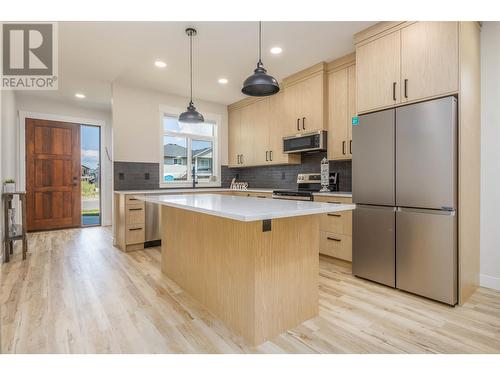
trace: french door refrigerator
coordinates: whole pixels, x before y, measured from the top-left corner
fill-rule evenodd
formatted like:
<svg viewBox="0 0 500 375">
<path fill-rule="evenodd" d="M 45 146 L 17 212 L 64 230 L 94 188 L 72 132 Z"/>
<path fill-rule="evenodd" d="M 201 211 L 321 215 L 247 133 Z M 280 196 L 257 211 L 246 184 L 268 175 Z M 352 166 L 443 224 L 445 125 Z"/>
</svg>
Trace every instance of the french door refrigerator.
<svg viewBox="0 0 500 375">
<path fill-rule="evenodd" d="M 359 124 L 353 127 L 353 200 L 357 205 L 353 215 L 353 273 L 357 276 L 453 305 L 457 303 L 457 131 L 457 101 L 453 96 L 359 116 Z"/>
</svg>

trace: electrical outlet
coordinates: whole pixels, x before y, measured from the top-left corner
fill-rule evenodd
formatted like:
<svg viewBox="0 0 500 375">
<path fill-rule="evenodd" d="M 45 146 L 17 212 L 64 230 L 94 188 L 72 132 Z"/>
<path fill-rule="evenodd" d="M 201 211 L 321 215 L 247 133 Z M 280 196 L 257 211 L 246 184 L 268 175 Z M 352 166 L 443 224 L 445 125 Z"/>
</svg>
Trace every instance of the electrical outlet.
<svg viewBox="0 0 500 375">
<path fill-rule="evenodd" d="M 285 173 L 283 170 L 281 177 L 282 180 L 285 180 L 286 178 Z"/>
<path fill-rule="evenodd" d="M 119 180 L 124 180 L 124 173 L 122 172 L 120 172 L 118 176 L 119 178 Z"/>
<path fill-rule="evenodd" d="M 146 172 L 148 173 L 145 173 L 145 180 L 149 180 L 150 178 L 150 173 Z"/>
</svg>

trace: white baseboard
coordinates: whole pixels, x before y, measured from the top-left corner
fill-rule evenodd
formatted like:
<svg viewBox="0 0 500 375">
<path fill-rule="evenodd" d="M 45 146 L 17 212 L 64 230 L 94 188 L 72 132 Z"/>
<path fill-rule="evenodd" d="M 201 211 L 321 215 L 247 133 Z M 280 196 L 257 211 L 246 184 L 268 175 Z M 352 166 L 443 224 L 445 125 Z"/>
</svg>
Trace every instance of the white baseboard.
<svg viewBox="0 0 500 375">
<path fill-rule="evenodd" d="M 488 288 L 495 289 L 500 291 L 500 278 L 483 274 L 481 274 L 480 277 L 480 286 Z"/>
</svg>

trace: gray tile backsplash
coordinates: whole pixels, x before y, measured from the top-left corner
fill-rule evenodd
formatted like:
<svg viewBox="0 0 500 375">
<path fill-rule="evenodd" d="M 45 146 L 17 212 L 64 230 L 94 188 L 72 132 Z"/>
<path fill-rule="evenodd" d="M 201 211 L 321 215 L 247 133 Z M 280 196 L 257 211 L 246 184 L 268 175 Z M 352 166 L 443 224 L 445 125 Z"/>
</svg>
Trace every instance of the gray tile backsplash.
<svg viewBox="0 0 500 375">
<path fill-rule="evenodd" d="M 302 155 L 302 163 L 298 165 L 265 166 L 241 168 L 230 168 L 222 165 L 221 178 L 222 187 L 229 187 L 232 178 L 236 177 L 238 181 L 244 181 L 249 183 L 249 187 L 262 188 L 289 189 L 295 189 L 297 186 L 296 182 L 297 174 L 302 173 L 320 173 L 320 161 L 326 156 L 326 153 L 313 153 Z M 125 162 L 114 162 L 114 190 L 152 190 L 159 189 L 159 163 Z M 339 187 L 340 191 L 352 191 L 351 178 L 351 160 L 344 161 L 330 161 L 330 172 L 339 172 Z"/>
<path fill-rule="evenodd" d="M 297 188 L 296 178 L 298 173 L 320 173 L 320 161 L 327 155 L 324 153 L 302 154 L 302 163 L 297 165 L 264 166 L 241 168 L 230 168 L 226 166 L 222 166 L 222 186 L 227 188 L 234 177 L 239 181 L 249 182 L 249 187 L 284 189 L 293 189 Z M 344 161 L 330 161 L 330 172 L 339 172 L 339 191 L 352 191 L 351 161 L 348 160 Z"/>
<path fill-rule="evenodd" d="M 114 190 L 142 190 L 159 189 L 159 163 L 128 162 L 114 162 L 113 168 L 114 182 Z"/>
</svg>

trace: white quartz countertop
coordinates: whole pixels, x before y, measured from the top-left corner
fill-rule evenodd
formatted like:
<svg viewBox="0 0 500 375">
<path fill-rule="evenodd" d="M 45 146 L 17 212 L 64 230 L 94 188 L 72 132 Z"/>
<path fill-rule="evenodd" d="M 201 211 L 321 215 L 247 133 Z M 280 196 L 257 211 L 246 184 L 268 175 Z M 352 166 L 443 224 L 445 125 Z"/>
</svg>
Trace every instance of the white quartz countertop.
<svg viewBox="0 0 500 375">
<path fill-rule="evenodd" d="M 122 194 L 163 194 L 168 195 L 168 194 L 191 193 L 202 193 L 229 192 L 227 191 L 258 193 L 272 193 L 273 190 L 284 190 L 282 189 L 256 188 L 249 188 L 245 190 L 238 190 L 226 188 L 222 188 L 217 188 L 183 188 L 175 189 L 169 188 L 169 189 L 145 190 L 116 190 L 115 193 Z M 316 196 L 321 196 L 344 197 L 348 198 L 352 197 L 352 192 L 314 192 L 313 195 Z"/>
<path fill-rule="evenodd" d="M 120 194 L 164 194 L 166 195 L 170 194 L 189 193 L 205 193 L 225 192 L 229 191 L 242 192 L 269 193 L 273 193 L 271 192 L 275 189 L 263 188 L 251 188 L 244 190 L 239 190 L 227 188 L 215 187 L 217 188 L 180 188 L 176 189 L 172 188 L 168 188 L 153 190 L 116 190 L 113 192 Z"/>
<path fill-rule="evenodd" d="M 186 194 L 172 195 L 168 194 L 156 195 L 135 195 L 136 198 L 144 201 L 211 215 L 247 222 L 307 215 L 321 214 L 342 211 L 346 211 L 355 209 L 355 204 L 337 204 L 305 201 L 301 201 L 274 199 L 266 199 L 226 195 L 210 194 Z"/>
</svg>

